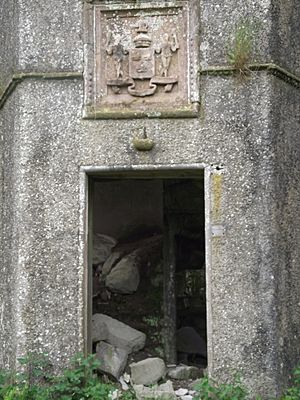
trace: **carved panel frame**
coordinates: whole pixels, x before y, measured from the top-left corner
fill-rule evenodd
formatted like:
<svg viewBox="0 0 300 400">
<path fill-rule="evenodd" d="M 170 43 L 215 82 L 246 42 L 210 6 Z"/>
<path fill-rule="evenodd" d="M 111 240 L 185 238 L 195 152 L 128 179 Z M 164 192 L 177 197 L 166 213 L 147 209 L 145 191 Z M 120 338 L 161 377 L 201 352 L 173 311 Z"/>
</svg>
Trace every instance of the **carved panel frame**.
<svg viewBox="0 0 300 400">
<path fill-rule="evenodd" d="M 168 1 L 146 0 L 86 0 L 84 14 L 84 47 L 85 59 L 84 80 L 85 80 L 83 117 L 108 119 L 113 118 L 170 118 L 197 117 L 199 108 L 199 0 L 174 0 Z"/>
</svg>

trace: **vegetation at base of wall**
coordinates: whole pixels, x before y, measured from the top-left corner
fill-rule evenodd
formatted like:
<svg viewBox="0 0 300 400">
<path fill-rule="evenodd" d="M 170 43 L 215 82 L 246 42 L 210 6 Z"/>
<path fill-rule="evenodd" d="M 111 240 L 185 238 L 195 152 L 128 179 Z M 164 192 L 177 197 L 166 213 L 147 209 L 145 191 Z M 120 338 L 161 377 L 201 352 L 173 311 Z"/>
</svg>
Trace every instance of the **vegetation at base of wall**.
<svg viewBox="0 0 300 400">
<path fill-rule="evenodd" d="M 300 366 L 294 371 L 293 378 L 293 386 L 289 389 L 288 389 L 286 393 L 283 397 L 282 400 L 300 400 Z"/>
<path fill-rule="evenodd" d="M 216 399 L 229 400 L 245 400 L 248 394 L 247 390 L 241 383 L 239 378 L 236 378 L 232 384 L 218 384 L 214 381 L 205 376 L 195 387 L 197 393 L 194 398 L 196 400 L 212 400 Z"/>
<path fill-rule="evenodd" d="M 96 373 L 100 363 L 92 354 L 85 359 L 82 355 L 78 355 L 72 359 L 70 367 L 65 370 L 61 376 L 54 376 L 50 374 L 51 366 L 46 355 L 37 354 L 31 354 L 19 360 L 21 366 L 21 370 L 14 373 L 3 371 L 0 374 L 0 400 L 83 400 L 87 399 L 92 400 L 100 400 L 109 399 L 116 389 L 113 384 L 101 382 Z"/>
<path fill-rule="evenodd" d="M 197 394 L 194 396 L 194 400 L 244 400 L 248 399 L 249 394 L 246 387 L 242 384 L 240 379 L 237 375 L 232 383 L 224 384 L 217 384 L 214 380 L 207 377 L 202 378 L 195 388 Z M 294 371 L 293 378 L 293 386 L 287 390 L 280 400 L 300 400 L 300 366 Z M 255 400 L 262 400 L 262 397 L 256 396 Z"/>
<path fill-rule="evenodd" d="M 0 371 L 0 400 L 116 400 L 137 400 L 133 391 L 121 392 L 114 383 L 103 383 L 97 374 L 100 363 L 92 354 L 86 358 L 79 354 L 73 358 L 69 366 L 60 376 L 56 376 L 51 373 L 52 367 L 47 356 L 43 354 L 31 354 L 20 359 L 19 358 L 20 370 L 16 372 L 6 371 Z M 219 384 L 205 376 L 199 382 L 195 388 L 196 392 L 194 400 L 246 400 L 248 395 L 246 387 L 242 384 L 240 378 L 236 377 L 231 384 Z M 300 366 L 294 372 L 293 385 L 284 395 L 280 400 L 300 400 Z M 262 400 L 259 396 L 255 400 Z"/>
</svg>

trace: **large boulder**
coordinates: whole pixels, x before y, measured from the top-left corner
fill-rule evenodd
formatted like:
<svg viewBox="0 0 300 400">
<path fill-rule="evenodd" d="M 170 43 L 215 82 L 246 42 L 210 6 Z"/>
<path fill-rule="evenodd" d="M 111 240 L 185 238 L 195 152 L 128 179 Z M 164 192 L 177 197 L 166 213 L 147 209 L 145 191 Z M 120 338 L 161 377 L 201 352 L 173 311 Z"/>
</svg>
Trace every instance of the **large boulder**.
<svg viewBox="0 0 300 400">
<path fill-rule="evenodd" d="M 122 258 L 106 277 L 105 284 L 107 288 L 111 291 L 115 293 L 130 294 L 134 293 L 138 288 L 140 280 L 140 277 L 138 265 L 138 261 L 136 255 L 133 253 Z"/>
<path fill-rule="evenodd" d="M 111 271 L 116 264 L 121 260 L 124 255 L 122 252 L 123 251 L 114 250 L 107 259 L 104 263 L 102 269 L 102 276 L 105 278 Z"/>
<path fill-rule="evenodd" d="M 108 333 L 106 325 L 102 316 L 102 314 L 95 314 L 92 316 L 91 323 L 91 331 L 92 341 L 93 343 L 101 341 L 105 341 L 107 339 Z"/>
<path fill-rule="evenodd" d="M 151 385 L 157 383 L 160 379 L 164 377 L 166 373 L 166 368 L 165 364 L 163 360 L 159 358 L 149 358 L 139 362 L 130 364 L 131 372 L 131 379 L 133 384 L 140 385 Z"/>
<path fill-rule="evenodd" d="M 137 240 L 119 243 L 115 246 L 109 258 L 105 262 L 103 266 L 102 273 L 106 277 L 110 272 L 117 264 L 122 258 L 133 253 L 140 266 L 140 264 L 147 262 L 157 262 L 160 258 L 162 246 L 162 235 L 158 234 L 155 234 L 148 237 Z"/>
<path fill-rule="evenodd" d="M 192 380 L 199 378 L 203 376 L 203 370 L 193 366 L 180 365 L 175 367 L 168 370 L 168 375 L 171 379 L 178 380 L 185 380 L 194 379 Z"/>
<path fill-rule="evenodd" d="M 207 358 L 207 346 L 205 340 L 198 334 L 194 328 L 187 326 L 179 329 L 176 334 L 176 343 L 177 351 L 182 353 L 191 354 L 197 354 L 203 357 Z"/>
<path fill-rule="evenodd" d="M 119 348 L 124 349 L 129 353 L 139 351 L 145 346 L 146 336 L 145 334 L 121 322 L 106 315 L 102 314 L 94 314 L 92 318 L 92 336 L 95 338 L 101 336 L 101 340 L 103 340 L 114 346 Z"/>
<path fill-rule="evenodd" d="M 98 342 L 96 349 L 96 355 L 100 362 L 99 370 L 103 372 L 107 373 L 111 375 L 117 379 L 121 376 L 126 366 L 127 361 L 128 357 L 128 353 L 125 349 L 121 349 L 113 346 L 105 342 Z"/>
<path fill-rule="evenodd" d="M 133 385 L 133 388 L 135 392 L 137 400 L 144 400 L 148 399 L 159 400 L 174 400 L 178 399 L 174 391 L 173 386 L 171 381 L 167 381 L 166 383 L 160 385 L 156 385 L 153 387 L 147 387 L 143 385 Z"/>
<path fill-rule="evenodd" d="M 117 243 L 117 241 L 113 238 L 107 235 L 96 233 L 95 233 L 93 237 L 93 263 L 94 265 L 103 264 L 110 255 L 112 251 L 112 249 Z"/>
</svg>

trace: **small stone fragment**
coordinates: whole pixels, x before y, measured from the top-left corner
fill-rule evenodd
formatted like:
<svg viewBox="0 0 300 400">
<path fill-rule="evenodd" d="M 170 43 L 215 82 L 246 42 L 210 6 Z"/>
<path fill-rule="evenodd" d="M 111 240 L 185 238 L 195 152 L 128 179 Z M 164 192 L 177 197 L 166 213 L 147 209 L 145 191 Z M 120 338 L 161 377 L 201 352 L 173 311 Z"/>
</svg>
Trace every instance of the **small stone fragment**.
<svg viewBox="0 0 300 400">
<path fill-rule="evenodd" d="M 193 400 L 193 396 L 191 395 L 183 395 L 185 396 L 181 396 L 181 400 Z"/>
<path fill-rule="evenodd" d="M 139 362 L 130 364 L 131 372 L 131 377 L 133 384 L 140 385 L 149 385 L 157 383 L 161 378 L 165 376 L 166 372 L 166 368 L 165 364 L 163 360 L 159 358 L 149 358 Z"/>
<path fill-rule="evenodd" d="M 130 375 L 125 372 L 123 376 L 124 377 L 124 381 L 127 383 L 131 382 L 130 381 Z"/>
<path fill-rule="evenodd" d="M 144 400 L 148 399 L 155 400 L 176 400 L 177 398 L 173 388 L 172 382 L 171 381 L 167 381 L 166 383 L 159 385 L 154 385 L 156 386 L 150 388 L 143 385 L 134 385 L 133 388 L 135 392 L 136 396 L 138 400 Z"/>
<path fill-rule="evenodd" d="M 96 351 L 96 355 L 98 359 L 99 359 L 101 363 L 99 367 L 99 370 L 110 374 L 117 379 L 118 379 L 123 372 L 126 366 L 128 356 L 128 352 L 126 350 L 115 347 L 105 342 L 101 342 L 97 344 Z"/>
<path fill-rule="evenodd" d="M 184 396 L 187 395 L 189 391 L 188 390 L 188 389 L 181 388 L 175 391 L 175 393 L 176 395 L 182 397 L 180 396 Z"/>
<path fill-rule="evenodd" d="M 124 376 L 121 376 L 119 379 L 119 381 L 121 385 L 123 391 L 128 391 L 129 389 L 129 387 L 124 378 Z"/>
</svg>

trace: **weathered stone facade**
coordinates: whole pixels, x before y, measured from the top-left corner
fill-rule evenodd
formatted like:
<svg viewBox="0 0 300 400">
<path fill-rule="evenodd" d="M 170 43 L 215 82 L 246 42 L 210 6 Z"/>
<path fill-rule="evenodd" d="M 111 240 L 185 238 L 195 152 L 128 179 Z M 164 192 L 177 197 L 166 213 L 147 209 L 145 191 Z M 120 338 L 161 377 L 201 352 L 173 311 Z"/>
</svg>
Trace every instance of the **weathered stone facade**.
<svg viewBox="0 0 300 400">
<path fill-rule="evenodd" d="M 300 313 L 299 304 L 300 282 L 300 201 L 300 138 L 299 134 L 300 88 L 300 3 L 296 0 L 247 2 L 239 0 L 203 0 L 199 2 L 199 113 L 185 118 L 163 118 L 154 114 L 140 118 L 125 118 L 89 119 L 84 112 L 85 35 L 84 8 L 94 6 L 92 0 L 85 4 L 78 0 L 28 1 L 20 0 L 12 2 L 0 0 L 0 142 L 0 193 L 1 197 L 0 232 L 0 262 L 1 268 L 0 295 L 0 366 L 14 366 L 18 357 L 33 349 L 48 352 L 53 362 L 60 368 L 76 351 L 84 350 L 86 338 L 86 269 L 87 263 L 86 174 L 115 170 L 136 172 L 178 169 L 205 169 L 208 329 L 208 363 L 210 375 L 224 379 L 238 369 L 251 389 L 266 395 L 279 395 L 287 383 L 292 369 L 300 362 Z M 250 71 L 246 78 L 233 73 L 228 61 L 228 53 L 234 41 L 236 29 L 244 21 L 255 22 Z M 144 129 L 155 145 L 150 152 L 138 152 L 132 144 L 133 137 Z M 220 226 L 225 230 L 224 234 L 213 236 Z M 194 7 L 196 2 L 190 0 L 189 6 Z M 130 2 L 144 5 L 145 1 Z"/>
</svg>

